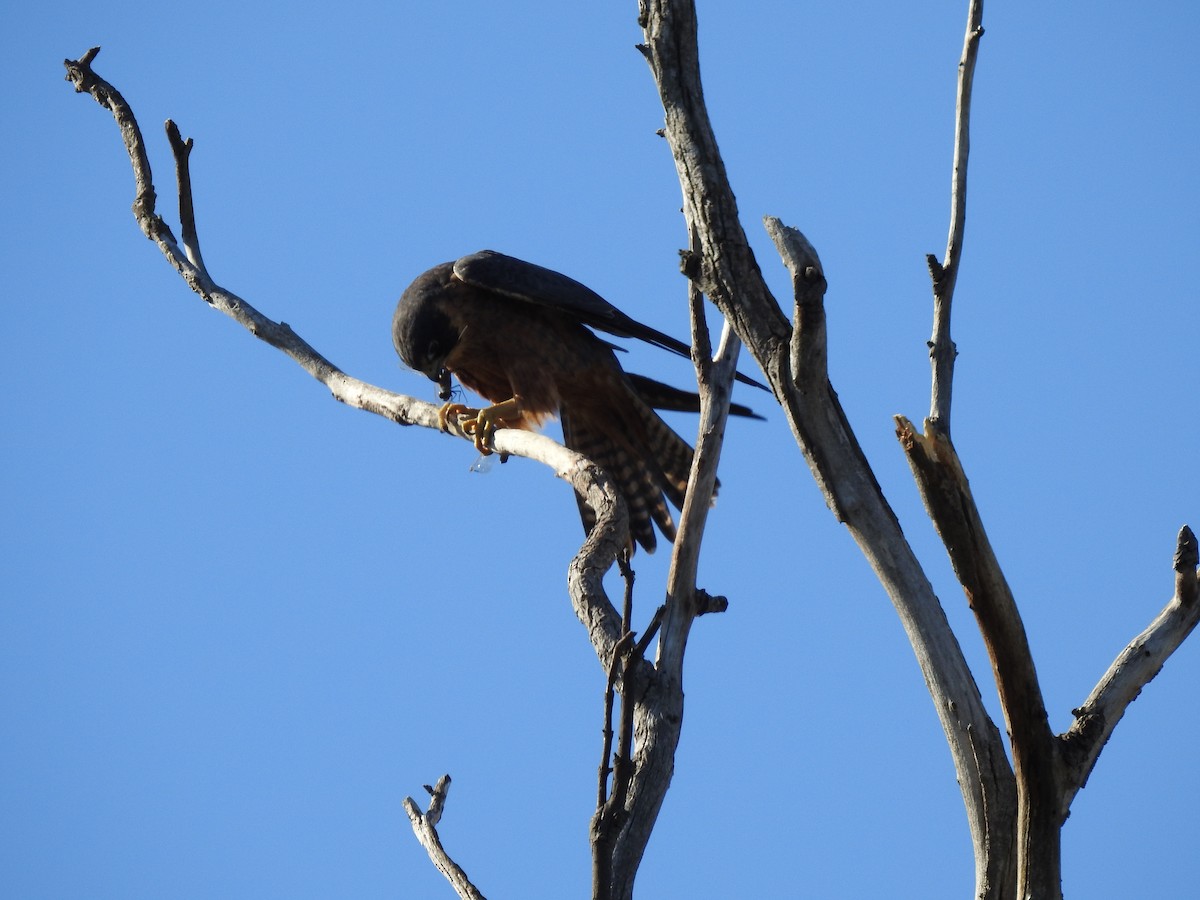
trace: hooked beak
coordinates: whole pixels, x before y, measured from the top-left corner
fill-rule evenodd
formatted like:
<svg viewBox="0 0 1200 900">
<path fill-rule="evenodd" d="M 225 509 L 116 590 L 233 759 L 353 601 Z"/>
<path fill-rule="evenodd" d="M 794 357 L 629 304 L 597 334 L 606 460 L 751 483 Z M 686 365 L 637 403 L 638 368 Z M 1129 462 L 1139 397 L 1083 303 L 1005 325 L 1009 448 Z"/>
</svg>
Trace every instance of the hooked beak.
<svg viewBox="0 0 1200 900">
<path fill-rule="evenodd" d="M 452 395 L 451 386 L 451 376 L 449 370 L 444 367 L 440 367 L 435 374 L 430 376 L 439 386 L 438 397 L 444 401 L 449 401 Z"/>
</svg>

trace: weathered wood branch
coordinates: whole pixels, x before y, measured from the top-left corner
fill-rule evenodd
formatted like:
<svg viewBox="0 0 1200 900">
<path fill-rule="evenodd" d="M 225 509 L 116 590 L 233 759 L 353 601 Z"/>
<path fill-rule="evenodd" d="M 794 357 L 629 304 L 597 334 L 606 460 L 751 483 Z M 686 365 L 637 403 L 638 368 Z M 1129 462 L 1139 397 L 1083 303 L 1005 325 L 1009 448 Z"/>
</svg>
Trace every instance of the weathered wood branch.
<svg viewBox="0 0 1200 900">
<path fill-rule="evenodd" d="M 288 324 L 271 320 L 244 299 L 217 284 L 209 274 L 200 255 L 188 163 L 193 141 L 183 140 L 173 122 L 167 121 L 168 136 L 175 156 L 184 245 L 180 245 L 166 222 L 158 215 L 152 173 L 140 128 L 128 103 L 114 87 L 94 72 L 91 65 L 100 48 L 92 48 L 78 60 L 64 60 L 68 79 L 79 93 L 88 93 L 114 115 L 131 160 L 136 187 L 133 211 L 138 225 L 196 294 L 266 343 L 284 352 L 331 392 L 334 398 L 346 405 L 388 418 L 397 424 L 439 428 L 437 406 L 403 395 L 394 393 L 347 375 L 296 334 Z M 568 482 L 596 513 L 597 524 L 569 565 L 568 583 L 575 613 L 587 629 L 598 659 L 605 666 L 622 634 L 621 618 L 604 591 L 603 578 L 627 542 L 628 527 L 625 503 L 607 473 L 582 456 L 541 434 L 503 428 L 495 434 L 495 448 L 500 454 L 524 457 L 551 467 L 556 476 Z M 472 439 L 455 427 L 457 437 Z"/>
<path fill-rule="evenodd" d="M 897 417 L 897 435 L 909 461 L 927 512 L 949 554 L 953 569 L 966 594 L 988 652 L 1009 734 L 1016 786 L 1015 849 L 1015 896 L 1052 898 L 1061 895 L 1061 827 L 1068 809 L 1059 805 L 1062 764 L 1058 743 L 1050 727 L 1033 659 L 1017 605 L 989 541 L 960 462 L 950 440 L 952 385 L 957 350 L 950 336 L 951 310 L 962 255 L 965 230 L 971 99 L 978 48 L 982 34 L 983 0 L 971 0 L 958 73 L 950 224 L 945 256 L 940 263 L 931 253 L 927 260 L 933 284 L 933 334 L 929 343 L 932 377 L 930 412 L 922 435 L 906 418 Z"/>
<path fill-rule="evenodd" d="M 696 281 L 729 321 L 764 372 L 783 409 L 796 441 L 835 516 L 847 526 L 890 596 L 908 634 L 951 747 L 976 851 L 977 897 L 1002 897 L 1012 893 L 1012 873 L 1006 870 L 1016 792 L 1000 734 L 983 707 L 977 687 L 943 611 L 875 479 L 825 373 L 823 324 L 824 275 L 817 260 L 795 252 L 788 241 L 776 241 L 798 289 L 796 298 L 798 330 L 794 331 L 766 286 L 739 219 L 737 208 L 705 107 L 699 69 L 695 9 L 690 0 L 641 0 L 638 13 L 645 37 L 641 50 L 652 68 L 664 109 L 665 127 L 681 185 L 685 218 L 697 225 Z"/>
<path fill-rule="evenodd" d="M 952 567 L 966 595 L 987 649 L 1009 732 L 1017 791 L 1017 868 L 1018 896 L 1028 896 L 1024 888 L 1036 881 L 1044 883 L 1044 890 L 1059 891 L 1061 882 L 1060 831 L 1068 810 L 1059 806 L 1061 767 L 1057 741 L 1051 731 L 1032 655 L 1018 608 L 989 540 L 962 467 L 948 434 L 929 425 L 922 436 L 906 418 L 897 417 L 897 434 L 912 469 L 926 509 L 950 557 Z M 1051 896 L 1038 889 L 1031 896 Z"/>
<path fill-rule="evenodd" d="M 632 725 L 635 703 L 633 692 L 635 659 L 640 664 L 640 654 L 632 652 L 635 645 L 635 636 L 632 630 L 634 573 L 627 557 L 622 556 L 617 561 L 625 587 L 622 617 L 623 634 L 608 664 L 604 708 L 603 749 L 599 775 L 597 806 L 590 824 L 593 886 L 592 900 L 608 900 L 612 895 L 614 850 L 626 817 L 625 803 L 633 773 L 632 746 Z M 618 680 L 621 684 L 620 728 L 617 752 L 613 753 L 613 712 Z M 608 790 L 608 775 L 613 775 L 612 789 Z"/>
<path fill-rule="evenodd" d="M 956 349 L 950 338 L 951 305 L 963 247 L 971 88 L 982 24 L 982 0 L 972 0 L 959 72 L 950 234 L 944 262 L 928 256 L 934 291 L 934 334 L 929 344 L 932 367 L 931 409 L 923 435 L 904 417 L 897 417 L 897 434 L 911 466 L 926 509 L 948 551 L 953 568 L 974 613 L 988 653 L 1009 732 L 1017 791 L 1016 842 L 1016 897 L 1061 898 L 1061 831 L 1072 801 L 1094 767 L 1098 755 L 1128 706 L 1200 619 L 1195 600 L 1197 559 L 1194 535 L 1185 527 L 1180 534 L 1176 556 L 1176 595 L 1154 622 L 1124 650 L 1083 705 L 1073 712 L 1076 720 L 1065 735 L 1055 736 L 1050 727 L 1033 660 L 1017 606 L 989 541 L 961 464 L 950 440 L 951 392 Z"/>
<path fill-rule="evenodd" d="M 1174 595 L 1157 617 L 1123 649 L 1081 706 L 1071 712 L 1075 718 L 1070 728 L 1061 737 L 1064 768 L 1058 803 L 1066 810 L 1077 793 L 1085 784 L 1101 752 L 1128 707 L 1162 668 L 1166 661 L 1200 622 L 1200 554 L 1195 533 L 1185 524 L 1178 534 L 1173 564 L 1175 579 Z"/>
<path fill-rule="evenodd" d="M 927 258 L 933 288 L 934 310 L 933 334 L 928 344 L 932 370 L 931 406 L 929 416 L 932 428 L 949 434 L 954 366 L 957 351 L 950 332 L 951 308 L 962 256 L 966 217 L 967 175 L 970 144 L 970 116 L 973 81 L 980 40 L 984 32 L 982 24 L 983 0 L 971 0 L 962 54 L 958 67 L 950 226 L 945 254 L 941 262 L 931 253 Z"/>
<path fill-rule="evenodd" d="M 825 280 L 818 259 L 804 236 L 774 220 L 768 220 L 768 229 L 792 276 L 798 329 L 808 332 L 792 340 L 797 389 L 785 395 L 785 407 L 797 423 L 809 460 L 836 516 L 848 526 L 889 594 L 912 644 L 941 718 L 959 776 L 975 850 L 977 897 L 1010 897 L 1015 877 L 1010 850 L 1016 809 L 1015 784 L 999 732 L 983 708 L 978 689 L 940 605 L 880 489 L 830 385 L 825 368 L 824 315 L 817 307 L 824 302 Z"/>
<path fill-rule="evenodd" d="M 793 326 L 790 350 L 791 375 L 794 384 L 802 391 L 820 391 L 828 382 L 827 328 L 824 301 L 827 284 L 823 268 L 816 249 L 799 230 L 785 225 L 776 217 L 764 217 L 764 226 L 790 273 L 794 303 Z"/>
<path fill-rule="evenodd" d="M 437 427 L 436 407 L 374 386 L 350 377 L 304 341 L 285 323 L 271 320 L 240 297 L 215 283 L 199 257 L 188 163 L 192 140 L 183 141 L 173 121 L 167 121 L 167 132 L 174 153 L 179 182 L 180 209 L 184 216 L 183 230 L 189 241 L 182 247 L 165 221 L 156 213 L 156 196 L 150 164 L 141 132 L 133 112 L 120 93 L 90 68 L 99 48 L 93 48 L 77 61 L 65 60 L 67 79 L 73 83 L 77 92 L 88 92 L 103 106 L 113 112 L 132 163 L 137 190 L 133 210 L 138 225 L 193 290 L 211 306 L 234 320 L 260 339 L 287 354 L 316 379 L 326 386 L 338 401 L 387 417 L 400 424 Z"/>
<path fill-rule="evenodd" d="M 714 492 L 741 340 L 726 321 L 723 327 L 717 353 L 710 359 L 711 343 L 704 312 L 703 294 L 696 282 L 691 252 L 684 252 L 682 269 L 689 278 L 689 306 L 692 329 L 692 343 L 700 400 L 698 435 L 667 582 L 666 600 L 654 619 L 660 630 L 652 677 L 644 681 L 645 690 L 630 680 L 623 681 L 622 702 L 634 712 L 630 724 L 639 737 L 632 759 L 631 777 L 620 799 L 623 805 L 622 828 L 615 846 L 607 893 L 599 896 L 630 899 L 639 865 L 671 781 L 683 717 L 683 665 L 690 628 L 698 615 L 726 608 L 725 598 L 712 598 L 697 589 L 696 580 L 703 534 Z M 688 222 L 694 248 L 699 239 L 693 223 Z M 612 805 L 618 800 L 615 774 Z"/>
<path fill-rule="evenodd" d="M 716 481 L 716 470 L 722 444 L 739 341 L 727 326 L 707 379 L 701 374 L 700 432 L 668 578 L 665 604 L 661 609 L 661 624 L 653 674 L 644 691 L 633 694 L 631 685 L 624 690 L 623 703 L 635 696 L 634 731 L 638 735 L 632 780 L 627 795 L 625 824 L 614 852 L 613 897 L 631 898 L 636 873 L 671 781 L 683 718 L 683 662 L 692 623 L 701 614 L 726 609 L 725 598 L 714 598 L 697 589 L 696 580 L 701 540 Z"/>
<path fill-rule="evenodd" d="M 242 298 L 214 282 L 201 256 L 188 161 L 194 142 L 183 139 L 174 123 L 167 121 L 167 134 L 174 154 L 183 240 L 181 244 L 156 210 L 156 197 L 150 163 L 137 119 L 120 93 L 90 68 L 99 48 L 92 48 L 78 60 L 64 60 L 68 78 L 79 92 L 87 92 L 114 115 L 132 163 L 137 192 L 133 210 L 137 223 L 196 294 L 263 341 L 287 354 L 344 404 L 386 417 L 398 424 L 439 428 L 437 406 L 374 386 L 346 374 L 296 334 L 288 324 L 271 320 Z M 575 613 L 586 628 L 597 657 L 604 666 L 617 656 L 624 629 L 619 615 L 605 593 L 603 577 L 628 543 L 628 519 L 625 503 L 609 475 L 586 458 L 539 434 L 502 428 L 495 435 L 494 445 L 501 458 L 519 456 L 543 463 L 569 484 L 595 512 L 596 523 L 568 567 L 568 588 Z M 446 776 L 432 792 L 434 801 L 428 813 L 421 815 L 410 799 L 405 806 L 419 839 L 462 897 L 482 896 L 443 851 L 434 828 L 450 781 Z M 627 666 L 626 682 L 630 685 L 646 677 L 645 666 Z M 463 439 L 472 439 L 455 426 L 454 433 Z"/>
<path fill-rule="evenodd" d="M 700 80 L 695 11 L 692 3 L 675 0 L 639 0 L 639 19 L 646 41 L 639 47 L 650 65 L 664 109 L 665 125 L 663 133 L 670 145 L 683 193 L 684 220 L 695 225 L 687 272 L 702 292 L 718 306 L 768 375 L 771 386 L 786 373 L 785 358 L 791 328 L 766 285 L 745 236 L 705 104 Z"/>
<path fill-rule="evenodd" d="M 406 797 L 403 804 L 417 839 L 426 850 L 435 867 L 446 877 L 457 894 L 464 900 L 485 900 L 484 896 L 472 883 L 465 872 L 449 855 L 442 844 L 436 828 L 443 812 L 451 779 L 447 773 L 441 777 L 433 787 L 425 786 L 431 797 L 427 811 L 423 814 L 412 797 Z"/>
</svg>

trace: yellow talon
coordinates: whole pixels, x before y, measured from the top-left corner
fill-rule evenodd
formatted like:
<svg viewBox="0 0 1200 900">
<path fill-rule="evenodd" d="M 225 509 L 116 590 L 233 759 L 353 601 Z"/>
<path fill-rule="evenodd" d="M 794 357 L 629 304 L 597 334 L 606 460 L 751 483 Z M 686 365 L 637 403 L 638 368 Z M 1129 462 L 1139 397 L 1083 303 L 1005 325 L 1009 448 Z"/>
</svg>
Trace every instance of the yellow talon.
<svg viewBox="0 0 1200 900">
<path fill-rule="evenodd" d="M 508 427 L 508 420 L 517 421 L 521 415 L 520 406 L 515 397 L 497 404 L 480 409 L 472 408 L 459 403 L 446 403 L 439 411 L 439 425 L 442 431 L 449 431 L 449 424 L 452 420 L 463 433 L 474 437 L 474 444 L 478 452 L 485 456 L 491 455 L 494 451 L 493 444 L 494 433 L 497 428 Z"/>
<path fill-rule="evenodd" d="M 440 408 L 438 413 L 439 427 L 441 431 L 448 431 L 450 421 L 459 424 L 459 419 L 466 417 L 471 418 L 478 414 L 479 410 L 472 408 L 460 403 L 446 403 Z"/>
</svg>

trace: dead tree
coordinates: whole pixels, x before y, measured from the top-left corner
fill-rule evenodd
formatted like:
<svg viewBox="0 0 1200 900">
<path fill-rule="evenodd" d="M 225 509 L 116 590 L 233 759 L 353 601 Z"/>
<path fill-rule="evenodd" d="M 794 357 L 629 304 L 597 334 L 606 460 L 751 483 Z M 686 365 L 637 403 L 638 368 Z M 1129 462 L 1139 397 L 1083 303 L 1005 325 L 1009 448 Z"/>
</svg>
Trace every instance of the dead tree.
<svg viewBox="0 0 1200 900">
<path fill-rule="evenodd" d="M 626 595 L 621 610 L 607 597 L 602 580 L 628 541 L 625 506 L 605 471 L 543 436 L 503 429 L 495 437 L 496 450 L 541 461 L 572 486 L 596 514 L 596 524 L 569 566 L 569 596 L 599 661 L 607 689 L 596 809 L 591 823 L 594 898 L 630 898 L 642 855 L 671 781 L 683 714 L 682 673 L 688 633 L 696 617 L 725 607 L 696 586 L 697 565 L 739 347 L 744 344 L 764 373 L 832 514 L 848 529 L 896 607 L 930 691 L 957 771 L 974 847 L 977 898 L 1059 898 L 1061 825 L 1126 708 L 1200 620 L 1197 541 L 1185 525 L 1175 551 L 1175 593 L 1161 613 L 1113 662 L 1062 734 L 1052 733 L 1018 609 L 991 546 L 951 439 L 951 397 L 956 349 L 950 337 L 950 315 L 964 236 L 971 84 L 982 33 L 982 0 L 971 1 L 960 66 L 949 238 L 944 256 L 927 259 L 933 285 L 932 400 L 923 428 L 897 416 L 896 434 L 975 616 L 988 651 L 1010 744 L 982 706 L 979 689 L 924 571 L 908 543 L 855 437 L 827 373 L 825 302 L 826 275 L 816 251 L 801 232 L 769 217 L 765 224 L 792 279 L 791 319 L 766 286 L 747 239 L 706 111 L 700 79 L 695 8 L 690 0 L 640 0 L 641 50 L 649 64 L 665 113 L 664 133 L 675 159 L 690 242 L 681 265 L 690 282 L 693 349 L 702 402 L 697 450 L 663 603 L 636 634 L 632 614 L 632 572 L 622 564 Z M 135 171 L 137 223 L 199 297 L 290 357 L 345 403 L 404 424 L 438 428 L 436 407 L 365 383 L 339 370 L 285 324 L 272 321 L 211 279 L 200 252 L 188 165 L 191 144 L 170 121 L 166 127 L 175 158 L 181 230 L 179 239 L 158 213 L 149 161 L 134 114 L 119 93 L 92 70 L 96 48 L 65 64 L 77 91 L 89 93 L 115 116 Z M 451 780 L 446 775 L 428 790 L 432 799 L 424 813 L 411 798 L 404 804 L 419 841 L 462 898 L 483 896 L 442 845 L 437 832 Z M 714 354 L 705 318 L 706 297 L 727 321 Z"/>
</svg>

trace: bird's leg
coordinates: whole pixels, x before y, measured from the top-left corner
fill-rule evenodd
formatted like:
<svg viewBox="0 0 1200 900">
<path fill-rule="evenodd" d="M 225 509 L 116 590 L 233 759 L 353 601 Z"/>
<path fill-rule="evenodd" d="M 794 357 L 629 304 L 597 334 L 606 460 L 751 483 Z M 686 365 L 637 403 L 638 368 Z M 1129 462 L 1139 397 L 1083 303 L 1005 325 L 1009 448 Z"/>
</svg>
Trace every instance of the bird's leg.
<svg viewBox="0 0 1200 900">
<path fill-rule="evenodd" d="M 506 427 L 509 421 L 516 422 L 522 417 L 521 405 L 517 396 L 482 409 L 477 409 L 456 403 L 448 403 L 439 410 L 439 426 L 446 431 L 448 420 L 453 419 L 466 434 L 473 436 L 476 449 L 485 456 L 493 452 L 493 438 L 496 427 Z"/>
</svg>

